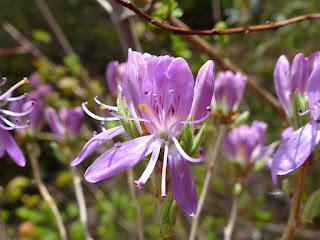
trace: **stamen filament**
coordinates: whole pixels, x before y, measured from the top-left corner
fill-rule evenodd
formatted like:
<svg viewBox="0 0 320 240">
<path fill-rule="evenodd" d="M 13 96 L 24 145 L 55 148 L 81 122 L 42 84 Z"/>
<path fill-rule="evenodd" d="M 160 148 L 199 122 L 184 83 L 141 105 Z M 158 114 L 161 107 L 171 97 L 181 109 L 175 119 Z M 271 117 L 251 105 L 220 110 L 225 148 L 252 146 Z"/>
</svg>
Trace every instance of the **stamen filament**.
<svg viewBox="0 0 320 240">
<path fill-rule="evenodd" d="M 166 197 L 166 172 L 167 166 L 168 154 L 168 150 L 169 142 L 167 141 L 166 140 L 165 145 L 163 161 L 162 172 L 161 189 L 161 195 L 162 199 L 165 199 Z"/>
<path fill-rule="evenodd" d="M 7 82 L 7 78 L 6 77 L 2 77 L 2 83 L 1 81 L 0 86 L 2 86 Z"/>
<path fill-rule="evenodd" d="M 86 106 L 88 103 L 89 102 L 84 102 L 83 104 L 82 102 L 82 107 L 85 112 L 91 117 L 97 120 L 102 121 L 115 121 L 120 119 L 117 117 L 102 117 L 95 114 L 90 111 L 89 110 Z"/>
<path fill-rule="evenodd" d="M 175 137 L 171 136 L 171 137 L 179 152 L 182 156 L 183 157 L 187 160 L 191 162 L 202 162 L 200 161 L 204 160 L 205 156 L 203 148 L 200 148 L 199 150 L 201 155 L 200 158 L 194 158 L 190 156 L 183 150 L 178 141 Z"/>
<path fill-rule="evenodd" d="M 16 89 L 22 85 L 28 83 L 28 82 L 27 78 L 24 78 L 24 79 L 20 81 L 14 85 L 8 90 L 4 93 L 5 94 L 0 95 L 0 101 L 4 100 L 5 99 Z"/>
<path fill-rule="evenodd" d="M 299 117 L 300 116 L 303 116 L 310 112 L 312 110 L 310 109 L 307 110 L 305 111 L 303 113 L 301 108 L 298 112 Z"/>
<path fill-rule="evenodd" d="M 98 101 L 98 96 L 95 96 L 94 99 L 95 102 L 101 106 L 103 110 L 108 109 L 108 110 L 112 110 L 117 112 L 118 110 L 118 108 L 114 106 L 110 106 L 103 103 L 99 100 Z"/>
<path fill-rule="evenodd" d="M 32 102 L 32 105 L 27 111 L 19 113 L 17 112 L 13 112 L 8 110 L 2 109 L 0 109 L 0 112 L 9 116 L 18 117 L 20 117 L 28 115 L 33 110 L 35 106 L 35 102 Z"/>
</svg>

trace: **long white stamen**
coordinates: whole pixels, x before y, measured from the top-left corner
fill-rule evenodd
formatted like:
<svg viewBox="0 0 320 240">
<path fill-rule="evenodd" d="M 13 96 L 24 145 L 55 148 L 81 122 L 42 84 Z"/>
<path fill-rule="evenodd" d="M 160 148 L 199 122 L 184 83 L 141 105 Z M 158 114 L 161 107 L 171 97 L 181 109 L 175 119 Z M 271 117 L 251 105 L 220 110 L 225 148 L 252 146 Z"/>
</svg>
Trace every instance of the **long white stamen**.
<svg viewBox="0 0 320 240">
<path fill-rule="evenodd" d="M 94 99 L 94 101 L 105 109 L 112 110 L 117 112 L 118 110 L 118 108 L 114 106 L 107 105 L 103 103 L 99 100 L 98 101 L 98 96 L 95 96 Z"/>
<path fill-rule="evenodd" d="M 82 103 L 82 107 L 85 112 L 91 117 L 97 120 L 105 122 L 103 121 L 115 121 L 120 119 L 117 117 L 102 117 L 95 114 L 90 111 L 89 110 L 89 109 L 85 106 L 89 103 L 86 102 Z"/>
<path fill-rule="evenodd" d="M 201 147 L 199 150 L 200 150 L 200 154 L 201 154 L 200 158 L 194 158 L 190 156 L 183 150 L 178 141 L 175 137 L 171 136 L 171 137 L 179 152 L 182 156 L 182 157 L 191 162 L 199 162 L 203 161 L 205 157 L 204 151 Z"/>
<path fill-rule="evenodd" d="M 27 111 L 19 113 L 17 112 L 13 112 L 8 110 L 2 109 L 0 109 L 0 112 L 9 116 L 18 117 L 26 116 L 27 115 L 32 112 L 35 106 L 35 102 L 32 102 L 32 105 Z"/>
<path fill-rule="evenodd" d="M 3 94 L 0 97 L 0 101 L 1 101 L 5 99 L 16 89 L 22 85 L 28 83 L 28 82 L 27 78 L 24 78 L 24 79 L 20 81 L 14 85 L 8 90 Z"/>
<path fill-rule="evenodd" d="M 167 166 L 168 154 L 168 150 L 169 142 L 167 141 L 166 140 L 165 145 L 163 161 L 162 172 L 161 189 L 161 195 L 162 199 L 165 199 L 166 197 L 166 172 Z"/>
</svg>

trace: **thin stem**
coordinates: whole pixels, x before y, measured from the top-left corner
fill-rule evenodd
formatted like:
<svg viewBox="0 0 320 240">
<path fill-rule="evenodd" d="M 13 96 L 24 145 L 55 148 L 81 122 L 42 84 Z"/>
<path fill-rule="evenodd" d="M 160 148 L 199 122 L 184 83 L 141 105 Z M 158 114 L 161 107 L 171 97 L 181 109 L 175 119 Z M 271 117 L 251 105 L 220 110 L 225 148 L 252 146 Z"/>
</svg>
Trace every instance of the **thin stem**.
<svg viewBox="0 0 320 240">
<path fill-rule="evenodd" d="M 234 194 L 233 200 L 231 213 L 229 221 L 224 231 L 224 240 L 230 240 L 232 239 L 232 235 L 234 228 L 237 216 L 238 208 L 238 202 L 239 196 L 238 196 Z"/>
<path fill-rule="evenodd" d="M 192 223 L 189 239 L 190 240 L 194 240 L 196 236 L 196 232 L 199 220 L 204 203 L 208 190 L 211 179 L 214 169 L 215 163 L 217 158 L 221 143 L 226 131 L 226 125 L 219 125 L 218 134 L 217 139 L 216 137 L 215 145 L 212 150 L 212 153 L 208 154 L 208 156 L 211 156 L 208 167 L 202 190 L 199 199 L 197 213 L 195 217 L 193 218 Z"/>
<path fill-rule="evenodd" d="M 63 223 L 60 213 L 54 200 L 51 196 L 46 187 L 42 181 L 40 174 L 40 172 L 37 158 L 33 151 L 33 147 L 32 143 L 28 143 L 27 146 L 27 151 L 30 161 L 33 173 L 36 183 L 41 195 L 48 204 L 50 207 L 52 212 L 53 212 L 57 225 L 58 230 L 60 234 L 61 239 L 63 240 L 67 240 L 67 234 L 66 229 Z"/>
<path fill-rule="evenodd" d="M 282 21 L 274 23 L 269 21 L 265 24 L 260 25 L 256 25 L 245 27 L 239 27 L 220 30 L 215 28 L 208 30 L 196 30 L 192 29 L 173 26 L 163 21 L 162 22 L 158 21 L 140 9 L 129 1 L 117 0 L 113 0 L 123 6 L 131 10 L 141 17 L 145 19 L 154 25 L 165 30 L 171 31 L 175 34 L 186 35 L 222 35 L 240 33 L 244 33 L 246 34 L 250 32 L 262 31 L 276 29 L 280 28 L 280 27 L 295 23 L 306 20 L 320 19 L 320 13 L 315 13 L 307 14 L 295 17 Z"/>
<path fill-rule="evenodd" d="M 291 201 L 290 211 L 286 226 L 282 236 L 281 240 L 290 240 L 293 235 L 299 223 L 299 214 L 301 197 L 303 190 L 303 186 L 306 175 L 311 163 L 310 157 L 299 169 L 298 175 L 294 192 Z"/>
<path fill-rule="evenodd" d="M 73 183 L 74 185 L 76 198 L 79 210 L 80 215 L 80 219 L 82 226 L 84 234 L 85 239 L 88 240 L 93 240 L 93 239 L 90 234 L 88 225 L 88 221 L 86 204 L 82 186 L 81 185 L 81 179 L 78 174 L 75 166 L 70 166 L 72 171 L 73 177 Z"/>
<path fill-rule="evenodd" d="M 67 39 L 61 28 L 58 23 L 54 16 L 47 5 L 44 0 L 35 0 L 36 3 L 40 9 L 42 13 L 46 19 L 48 23 L 52 29 L 61 45 L 66 53 L 67 54 L 69 55 L 74 54 L 74 51 L 71 45 Z"/>
<path fill-rule="evenodd" d="M 0 240 L 11 240 L 11 239 L 8 234 L 6 226 L 4 220 L 3 221 L 2 217 L 0 212 Z"/>
<path fill-rule="evenodd" d="M 136 190 L 134 186 L 134 177 L 133 168 L 129 168 L 126 172 L 127 172 L 127 178 L 130 192 L 130 196 L 134 203 L 135 204 L 137 217 L 136 223 L 138 236 L 139 240 L 145 240 L 144 235 L 143 222 L 141 206 L 137 199 Z"/>
</svg>

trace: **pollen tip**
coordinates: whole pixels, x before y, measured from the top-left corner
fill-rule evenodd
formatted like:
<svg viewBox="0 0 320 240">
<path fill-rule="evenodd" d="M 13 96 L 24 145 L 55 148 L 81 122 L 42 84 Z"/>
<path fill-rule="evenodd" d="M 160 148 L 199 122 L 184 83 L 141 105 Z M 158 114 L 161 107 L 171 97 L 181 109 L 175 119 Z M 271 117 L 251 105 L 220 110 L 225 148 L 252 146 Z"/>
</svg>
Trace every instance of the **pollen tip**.
<svg viewBox="0 0 320 240">
<path fill-rule="evenodd" d="M 135 181 L 134 184 L 134 186 L 140 189 L 142 188 L 143 185 L 144 184 L 138 181 Z"/>
<path fill-rule="evenodd" d="M 161 198 L 164 200 L 166 198 L 166 194 L 162 194 L 164 195 L 161 195 Z"/>
<path fill-rule="evenodd" d="M 138 108 L 143 110 L 147 109 L 145 108 L 147 107 L 145 103 L 141 104 L 139 104 Z"/>
<path fill-rule="evenodd" d="M 302 109 L 301 110 L 300 108 L 299 113 L 302 113 Z"/>
<path fill-rule="evenodd" d="M 100 105 L 100 110 L 103 111 L 106 109 L 105 107 L 101 106 Z"/>
<path fill-rule="evenodd" d="M 24 83 L 28 84 L 29 82 L 29 81 L 26 76 L 25 78 L 24 76 L 23 81 Z"/>
<path fill-rule="evenodd" d="M 205 155 L 205 151 L 204 148 L 200 147 L 202 148 L 199 148 L 199 151 L 200 155 Z"/>
</svg>

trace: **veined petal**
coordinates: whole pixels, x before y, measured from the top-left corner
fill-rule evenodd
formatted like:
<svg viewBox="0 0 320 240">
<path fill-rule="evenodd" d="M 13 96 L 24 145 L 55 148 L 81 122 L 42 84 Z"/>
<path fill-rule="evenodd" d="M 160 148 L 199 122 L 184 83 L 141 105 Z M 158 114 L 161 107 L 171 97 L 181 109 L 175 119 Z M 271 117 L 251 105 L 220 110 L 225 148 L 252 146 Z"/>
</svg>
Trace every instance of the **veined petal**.
<svg viewBox="0 0 320 240">
<path fill-rule="evenodd" d="M 194 94 L 192 106 L 191 110 L 190 115 L 193 115 L 195 120 L 202 118 L 207 112 L 207 106 L 211 106 L 210 105 L 212 99 L 214 88 L 214 83 L 215 69 L 213 61 L 209 60 L 202 66 L 198 73 L 194 90 Z"/>
<path fill-rule="evenodd" d="M 320 64 L 320 51 L 316 51 L 318 52 L 315 52 L 308 57 L 307 60 L 309 67 L 309 76 L 311 73 L 318 64 Z"/>
<path fill-rule="evenodd" d="M 1 145 L 3 145 L 5 149 L 8 154 L 20 167 L 24 167 L 26 164 L 26 160 L 21 150 L 13 138 L 8 131 L 4 130 L 0 128 L 0 141 Z"/>
<path fill-rule="evenodd" d="M 306 88 L 309 76 L 308 64 L 306 59 L 303 54 L 297 54 L 293 60 L 291 68 L 291 79 L 292 83 L 291 94 L 293 96 L 296 89 L 299 89 L 301 95 L 303 96 L 306 90 Z"/>
<path fill-rule="evenodd" d="M 291 95 L 291 86 L 290 69 L 290 65 L 288 59 L 283 55 L 278 59 L 274 72 L 274 77 L 275 89 L 278 97 L 283 107 L 288 114 L 292 114 L 292 104 L 290 98 L 291 98 L 290 93 Z"/>
<path fill-rule="evenodd" d="M 284 175 L 296 169 L 302 165 L 313 151 L 315 147 L 319 142 L 320 138 L 320 132 L 318 128 L 316 123 L 312 120 L 307 123 L 307 124 L 300 128 L 296 131 L 281 144 L 274 156 L 271 169 L 275 173 L 279 175 Z"/>
<path fill-rule="evenodd" d="M 118 95 L 118 72 L 119 62 L 117 61 L 111 61 L 107 66 L 106 71 L 106 75 L 107 83 L 109 90 L 111 94 L 111 95 L 116 96 Z"/>
<path fill-rule="evenodd" d="M 284 141 L 291 136 L 294 132 L 293 128 L 291 127 L 290 127 L 286 128 L 286 129 L 282 131 L 281 136 L 281 140 Z"/>
<path fill-rule="evenodd" d="M 82 149 L 78 157 L 72 161 L 71 165 L 73 166 L 77 165 L 85 159 L 107 141 L 115 137 L 116 136 L 125 132 L 123 126 L 117 126 L 119 127 L 112 128 L 102 132 L 98 134 L 89 140 Z"/>
<path fill-rule="evenodd" d="M 85 179 L 89 182 L 97 182 L 110 177 L 129 168 L 133 166 L 142 159 L 149 154 L 150 154 L 153 149 L 152 141 L 149 141 L 155 136 L 151 135 L 141 137 L 116 145 L 112 148 L 103 154 L 97 159 L 94 162 L 85 172 Z"/>
<path fill-rule="evenodd" d="M 191 216 L 195 216 L 197 211 L 197 195 L 196 190 L 189 167 L 188 166 L 187 160 L 184 159 L 174 145 L 172 145 L 169 150 L 168 158 L 170 167 L 171 175 L 171 183 L 172 193 L 174 198 L 177 202 L 178 206 L 186 213 Z"/>
<path fill-rule="evenodd" d="M 307 88 L 307 94 L 309 102 L 309 105 L 310 109 L 317 108 L 319 107 L 320 102 L 320 83 L 319 85 L 320 79 L 320 64 L 318 64 L 312 72 L 310 76 Z"/>
</svg>

